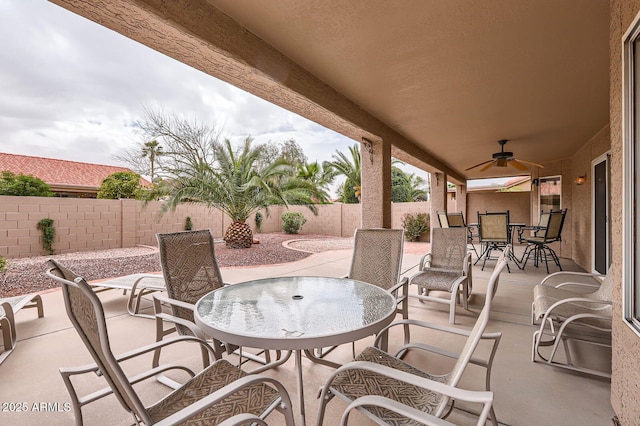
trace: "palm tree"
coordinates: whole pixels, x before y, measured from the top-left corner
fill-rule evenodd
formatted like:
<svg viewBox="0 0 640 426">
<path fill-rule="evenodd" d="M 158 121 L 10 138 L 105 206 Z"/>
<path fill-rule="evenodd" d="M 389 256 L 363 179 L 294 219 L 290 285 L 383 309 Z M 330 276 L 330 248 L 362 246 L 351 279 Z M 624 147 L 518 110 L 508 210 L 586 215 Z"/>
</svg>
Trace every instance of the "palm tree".
<svg viewBox="0 0 640 426">
<path fill-rule="evenodd" d="M 407 175 L 409 179 L 411 188 L 411 193 L 410 200 L 414 202 L 419 201 L 428 201 L 428 194 L 427 181 L 420 176 L 413 173 Z"/>
<path fill-rule="evenodd" d="M 349 150 L 351 154 L 351 159 L 348 158 L 343 152 L 339 151 L 332 155 L 333 161 L 326 163 L 327 165 L 337 171 L 337 173 L 345 176 L 346 178 L 345 184 L 351 183 L 354 187 L 355 195 L 359 202 L 361 197 L 361 160 L 360 151 L 357 144 L 349 147 Z"/>
<path fill-rule="evenodd" d="M 153 140 L 145 143 L 144 144 L 141 155 L 144 158 L 149 157 L 150 163 L 150 177 L 152 183 L 154 181 L 155 173 L 156 158 L 164 154 L 162 147 L 157 140 Z"/>
<path fill-rule="evenodd" d="M 183 164 L 179 169 L 174 168 L 174 178 L 169 180 L 164 186 L 159 187 L 167 198 L 162 211 L 176 208 L 179 204 L 187 202 L 198 202 L 213 208 L 218 208 L 228 215 L 233 221 L 223 236 L 229 248 L 249 248 L 253 241 L 252 229 L 246 222 L 252 213 L 260 209 L 268 210 L 270 205 L 307 204 L 315 215 L 318 211 L 312 203 L 312 197 L 317 194 L 315 186 L 294 177 L 290 176 L 290 165 L 283 159 L 279 159 L 261 168 L 256 167 L 262 153 L 262 146 L 252 147 L 252 138 L 246 138 L 239 150 L 234 150 L 231 141 L 227 139 L 222 144 L 216 141 L 211 144 L 212 153 L 215 160 L 213 165 L 198 156 L 184 154 L 175 164 Z"/>
<path fill-rule="evenodd" d="M 319 196 L 313 200 L 317 203 L 324 203 L 329 202 L 329 186 L 335 178 L 338 172 L 326 164 L 322 165 L 317 162 L 309 163 L 305 162 L 297 165 L 297 178 L 313 184 Z"/>
</svg>

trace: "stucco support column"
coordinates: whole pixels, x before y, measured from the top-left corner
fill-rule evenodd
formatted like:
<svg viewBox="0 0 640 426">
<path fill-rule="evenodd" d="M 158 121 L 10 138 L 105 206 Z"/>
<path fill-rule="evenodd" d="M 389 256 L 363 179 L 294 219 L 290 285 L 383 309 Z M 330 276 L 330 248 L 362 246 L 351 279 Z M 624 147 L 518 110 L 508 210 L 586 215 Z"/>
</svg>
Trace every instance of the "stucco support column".
<svg viewBox="0 0 640 426">
<path fill-rule="evenodd" d="M 361 226 L 364 228 L 391 228 L 391 144 L 383 141 L 372 141 L 363 138 L 361 145 Z"/>
<path fill-rule="evenodd" d="M 439 227 L 439 223 L 437 217 L 437 211 L 447 211 L 447 175 L 441 172 L 437 172 L 431 174 L 431 194 L 430 217 L 431 228 Z"/>
<path fill-rule="evenodd" d="M 462 212 L 466 222 L 469 222 L 468 218 L 469 216 L 466 210 L 467 192 L 467 186 L 460 184 L 456 186 L 456 208 L 457 212 Z"/>
</svg>

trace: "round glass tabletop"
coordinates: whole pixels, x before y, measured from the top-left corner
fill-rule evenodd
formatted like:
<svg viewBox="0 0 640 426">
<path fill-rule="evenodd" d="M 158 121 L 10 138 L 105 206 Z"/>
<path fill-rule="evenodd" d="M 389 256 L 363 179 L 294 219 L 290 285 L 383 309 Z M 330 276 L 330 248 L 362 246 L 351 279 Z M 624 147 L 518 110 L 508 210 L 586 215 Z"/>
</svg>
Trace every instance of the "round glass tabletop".
<svg viewBox="0 0 640 426">
<path fill-rule="evenodd" d="M 280 277 L 252 281 L 226 286 L 205 296 L 197 302 L 195 318 L 198 325 L 208 334 L 224 342 L 245 346 L 267 349 L 293 350 L 335 345 L 357 340 L 374 334 L 393 320 L 396 309 L 396 300 L 390 293 L 373 285 L 349 279 L 322 277 Z"/>
</svg>

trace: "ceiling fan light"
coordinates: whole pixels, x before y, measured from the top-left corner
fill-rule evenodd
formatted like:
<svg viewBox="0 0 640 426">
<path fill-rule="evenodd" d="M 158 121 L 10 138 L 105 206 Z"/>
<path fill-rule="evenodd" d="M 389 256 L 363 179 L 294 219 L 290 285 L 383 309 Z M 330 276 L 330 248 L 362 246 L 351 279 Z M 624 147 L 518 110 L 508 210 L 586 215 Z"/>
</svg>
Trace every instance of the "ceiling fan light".
<svg viewBox="0 0 640 426">
<path fill-rule="evenodd" d="M 507 167 L 507 159 L 505 158 L 498 158 L 496 162 L 496 166 L 499 167 Z"/>
</svg>

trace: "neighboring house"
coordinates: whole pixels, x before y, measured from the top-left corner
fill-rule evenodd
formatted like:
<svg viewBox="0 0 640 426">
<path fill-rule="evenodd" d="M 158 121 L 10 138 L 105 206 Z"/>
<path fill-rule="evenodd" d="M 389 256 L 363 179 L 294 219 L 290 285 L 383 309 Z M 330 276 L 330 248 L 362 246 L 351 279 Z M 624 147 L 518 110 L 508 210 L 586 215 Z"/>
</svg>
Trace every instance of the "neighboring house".
<svg viewBox="0 0 640 426">
<path fill-rule="evenodd" d="M 130 172 L 131 170 L 124 167 L 95 164 L 47 158 L 4 153 L 0 153 L 0 172 L 9 171 L 18 174 L 30 175 L 39 178 L 48 184 L 57 197 L 96 198 L 101 183 L 108 176 L 117 172 Z M 141 177 L 141 184 L 145 186 L 151 184 L 145 179 Z"/>
</svg>

